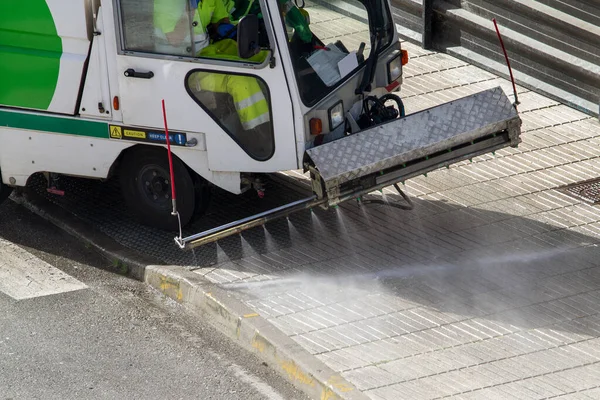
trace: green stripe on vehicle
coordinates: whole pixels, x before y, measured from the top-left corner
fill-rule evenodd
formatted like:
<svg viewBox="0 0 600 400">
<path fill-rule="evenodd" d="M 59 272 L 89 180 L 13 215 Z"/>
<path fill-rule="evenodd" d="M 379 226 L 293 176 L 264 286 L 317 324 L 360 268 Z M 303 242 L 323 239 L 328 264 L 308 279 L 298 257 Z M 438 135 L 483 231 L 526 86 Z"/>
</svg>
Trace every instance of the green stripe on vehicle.
<svg viewBox="0 0 600 400">
<path fill-rule="evenodd" d="M 67 118 L 35 114 L 6 111 L 0 110 L 0 127 L 5 127 L 58 133 L 99 138 L 109 138 L 108 123 L 101 122 L 97 122 L 75 118 Z"/>
<path fill-rule="evenodd" d="M 58 34 L 51 12 L 45 0 L 0 0 L 0 104 L 11 106 L 47 110 L 54 95 L 58 80 L 62 53 L 62 41 Z"/>
</svg>

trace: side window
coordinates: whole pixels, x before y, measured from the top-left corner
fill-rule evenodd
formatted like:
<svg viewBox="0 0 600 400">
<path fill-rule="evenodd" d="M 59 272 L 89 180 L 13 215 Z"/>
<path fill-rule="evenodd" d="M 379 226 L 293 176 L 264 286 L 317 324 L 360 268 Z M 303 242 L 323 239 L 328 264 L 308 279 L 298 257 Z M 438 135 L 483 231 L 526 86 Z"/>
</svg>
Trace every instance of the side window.
<svg viewBox="0 0 600 400">
<path fill-rule="evenodd" d="M 121 22 L 123 37 L 123 50 L 187 57 L 196 57 L 259 63 L 264 61 L 268 53 L 263 51 L 251 60 L 243 60 L 238 57 L 237 42 L 237 24 L 242 17 L 249 14 L 258 15 L 260 23 L 259 44 L 264 50 L 270 48 L 259 0 L 119 0 Z"/>
<path fill-rule="evenodd" d="M 275 148 L 270 96 L 266 83 L 258 77 L 242 74 L 221 73 L 212 71 L 195 70 L 188 74 L 186 85 L 188 92 L 195 100 L 252 158 L 262 161 L 269 159 L 273 155 Z"/>
</svg>

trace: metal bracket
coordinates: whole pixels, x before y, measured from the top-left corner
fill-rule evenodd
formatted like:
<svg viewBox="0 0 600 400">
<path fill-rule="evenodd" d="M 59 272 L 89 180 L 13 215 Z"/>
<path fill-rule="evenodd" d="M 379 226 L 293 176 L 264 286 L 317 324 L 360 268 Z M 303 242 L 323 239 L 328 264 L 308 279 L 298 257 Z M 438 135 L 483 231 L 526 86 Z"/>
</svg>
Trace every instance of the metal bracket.
<svg viewBox="0 0 600 400">
<path fill-rule="evenodd" d="M 522 120 L 519 118 L 508 121 L 508 128 L 507 128 L 510 141 L 512 147 L 516 147 L 518 144 L 522 142 L 522 140 L 520 137 L 520 129 L 522 124 Z"/>
<path fill-rule="evenodd" d="M 414 209 L 414 205 L 407 194 L 402 191 L 397 184 L 393 184 L 394 187 L 403 198 L 406 202 L 406 204 L 387 202 L 383 200 L 375 199 L 359 200 L 359 204 L 363 205 L 372 204 L 377 204 L 381 205 L 388 206 L 404 210 L 410 210 Z"/>
<path fill-rule="evenodd" d="M 333 206 L 338 204 L 340 203 L 339 199 L 340 195 L 340 186 L 334 183 L 334 186 L 330 187 L 327 191 L 328 202 L 329 206 Z"/>
<path fill-rule="evenodd" d="M 318 170 L 313 166 L 307 166 L 310 173 L 311 179 L 311 185 L 313 193 L 315 194 L 317 199 L 324 199 L 325 195 L 321 176 Z"/>
</svg>

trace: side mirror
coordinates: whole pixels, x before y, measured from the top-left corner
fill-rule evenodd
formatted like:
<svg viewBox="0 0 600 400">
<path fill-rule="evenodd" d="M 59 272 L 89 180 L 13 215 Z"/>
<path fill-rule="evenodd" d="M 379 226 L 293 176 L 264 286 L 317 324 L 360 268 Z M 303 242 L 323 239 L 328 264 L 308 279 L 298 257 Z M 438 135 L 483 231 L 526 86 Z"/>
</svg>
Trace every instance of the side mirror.
<svg viewBox="0 0 600 400">
<path fill-rule="evenodd" d="M 259 20 L 257 16 L 252 14 L 242 17 L 237 26 L 237 34 L 238 54 L 241 59 L 248 59 L 254 56 L 260 52 L 259 41 Z"/>
</svg>

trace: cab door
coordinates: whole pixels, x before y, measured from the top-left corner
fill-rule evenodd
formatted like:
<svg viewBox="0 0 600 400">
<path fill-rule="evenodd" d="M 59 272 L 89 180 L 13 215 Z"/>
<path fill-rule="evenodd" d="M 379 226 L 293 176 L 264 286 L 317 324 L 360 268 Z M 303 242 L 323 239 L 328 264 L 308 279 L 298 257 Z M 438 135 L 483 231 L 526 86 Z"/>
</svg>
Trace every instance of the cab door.
<svg viewBox="0 0 600 400">
<path fill-rule="evenodd" d="M 117 28 L 120 32 L 119 47 L 116 63 L 118 75 L 123 124 L 159 130 L 163 127 L 161 100 L 165 100 L 170 130 L 204 134 L 210 169 L 216 171 L 268 172 L 297 168 L 297 162 L 292 103 L 281 62 L 270 63 L 270 54 L 264 61 L 250 62 L 235 57 L 235 41 L 229 40 L 199 52 L 206 44 L 206 39 L 196 27 L 201 20 L 186 0 L 115 0 Z M 177 41 L 168 40 L 156 14 L 168 12 L 167 19 L 183 14 L 185 29 L 180 29 Z M 264 45 L 269 48 L 276 59 L 280 57 L 269 26 Z M 262 14 L 265 21 L 270 21 L 268 10 L 263 6 Z M 172 6 L 166 12 L 165 5 Z"/>
</svg>

